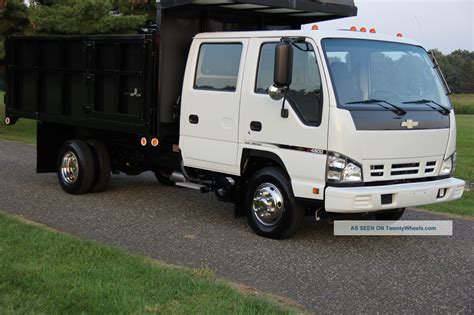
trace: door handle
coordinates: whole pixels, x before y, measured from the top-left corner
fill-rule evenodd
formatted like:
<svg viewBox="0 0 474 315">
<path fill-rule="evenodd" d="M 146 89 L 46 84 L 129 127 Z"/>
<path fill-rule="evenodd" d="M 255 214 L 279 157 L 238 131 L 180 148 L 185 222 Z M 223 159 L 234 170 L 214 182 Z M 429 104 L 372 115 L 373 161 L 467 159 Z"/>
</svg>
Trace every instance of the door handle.
<svg viewBox="0 0 474 315">
<path fill-rule="evenodd" d="M 250 129 L 253 131 L 260 132 L 262 129 L 262 123 L 258 121 L 252 121 L 250 125 Z"/>
<path fill-rule="evenodd" d="M 189 122 L 192 124 L 198 124 L 199 122 L 199 117 L 196 115 L 190 115 L 189 118 Z"/>
</svg>

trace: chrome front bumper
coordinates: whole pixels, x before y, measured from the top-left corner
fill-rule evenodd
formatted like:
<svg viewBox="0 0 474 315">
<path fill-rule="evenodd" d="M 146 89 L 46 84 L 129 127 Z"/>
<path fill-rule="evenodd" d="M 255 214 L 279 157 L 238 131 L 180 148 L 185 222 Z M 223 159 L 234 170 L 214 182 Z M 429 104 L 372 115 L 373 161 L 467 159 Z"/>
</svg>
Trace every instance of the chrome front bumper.
<svg viewBox="0 0 474 315">
<path fill-rule="evenodd" d="M 456 200 L 462 197 L 465 185 L 464 181 L 454 178 L 446 179 L 428 182 L 424 182 L 370 187 L 352 187 L 348 188 L 338 187 L 327 187 L 325 193 L 325 208 L 327 212 L 344 213 L 361 213 L 402 208 L 419 206 Z"/>
</svg>

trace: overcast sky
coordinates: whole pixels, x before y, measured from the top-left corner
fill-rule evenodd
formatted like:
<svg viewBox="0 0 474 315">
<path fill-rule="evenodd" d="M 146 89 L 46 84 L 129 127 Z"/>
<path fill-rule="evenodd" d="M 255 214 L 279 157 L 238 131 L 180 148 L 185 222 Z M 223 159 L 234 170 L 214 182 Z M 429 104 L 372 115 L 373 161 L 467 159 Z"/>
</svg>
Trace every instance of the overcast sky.
<svg viewBox="0 0 474 315">
<path fill-rule="evenodd" d="M 402 32 L 404 36 L 415 39 L 428 49 L 437 48 L 446 54 L 458 49 L 466 49 L 474 52 L 474 0 L 359 0 L 355 0 L 358 9 L 358 16 L 332 21 L 317 23 L 320 29 L 330 29 L 349 28 L 353 25 L 359 27 L 364 26 L 368 29 L 375 27 L 378 33 L 391 34 Z"/>
</svg>

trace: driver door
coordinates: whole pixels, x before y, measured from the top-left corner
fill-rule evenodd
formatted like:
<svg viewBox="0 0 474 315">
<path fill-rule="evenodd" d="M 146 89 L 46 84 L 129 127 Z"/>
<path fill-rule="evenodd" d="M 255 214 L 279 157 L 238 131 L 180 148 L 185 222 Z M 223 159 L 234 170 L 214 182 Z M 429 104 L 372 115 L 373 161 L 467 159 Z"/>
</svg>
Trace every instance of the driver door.
<svg viewBox="0 0 474 315">
<path fill-rule="evenodd" d="M 262 151 L 269 151 L 277 155 L 283 162 L 291 178 L 294 194 L 298 197 L 323 199 L 325 183 L 326 163 L 326 151 L 328 143 L 328 118 L 329 108 L 328 93 L 320 66 L 321 58 L 316 45 L 312 40 L 308 40 L 294 48 L 293 82 L 290 88 L 285 106 L 289 111 L 289 118 L 281 118 L 282 101 L 272 100 L 268 94 L 268 89 L 273 83 L 275 47 L 281 38 L 257 38 L 251 40 L 249 46 L 248 61 L 247 69 L 251 69 L 245 74 L 243 90 L 247 92 L 242 95 L 240 138 L 242 147 Z M 319 193 L 315 195 L 314 188 L 318 188 Z"/>
</svg>

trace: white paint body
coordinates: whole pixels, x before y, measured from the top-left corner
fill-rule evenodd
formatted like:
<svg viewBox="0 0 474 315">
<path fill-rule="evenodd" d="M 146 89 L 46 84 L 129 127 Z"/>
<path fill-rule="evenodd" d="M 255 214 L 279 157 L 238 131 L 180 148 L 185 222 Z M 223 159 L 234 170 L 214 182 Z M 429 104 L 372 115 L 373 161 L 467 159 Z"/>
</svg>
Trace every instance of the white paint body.
<svg viewBox="0 0 474 315">
<path fill-rule="evenodd" d="M 429 161 L 436 161 L 435 173 L 439 173 L 442 162 L 455 152 L 456 132 L 454 113 L 450 114 L 451 125 L 450 129 L 391 131 L 358 131 L 348 110 L 337 108 L 335 94 L 330 77 L 330 73 L 321 47 L 321 40 L 325 38 L 354 38 L 396 42 L 421 46 L 412 40 L 397 37 L 346 31 L 271 31 L 264 32 L 208 33 L 196 35 L 191 47 L 183 85 L 180 130 L 180 147 L 185 166 L 237 176 L 241 176 L 241 162 L 243 149 L 250 149 L 271 152 L 281 159 L 290 177 L 295 197 L 316 200 L 324 200 L 326 212 L 359 213 L 427 204 L 454 200 L 462 197 L 464 182 L 453 178 L 437 181 L 367 187 L 328 187 L 326 179 L 327 155 L 281 148 L 277 144 L 294 147 L 311 148 L 340 153 L 362 163 L 364 182 L 374 182 L 382 179 L 370 177 L 370 165 L 381 164 L 388 170 L 393 163 L 419 163 L 423 166 Z M 317 128 L 303 124 L 291 106 L 286 106 L 289 110 L 289 116 L 286 120 L 280 116 L 281 102 L 272 100 L 268 95 L 254 93 L 261 43 L 279 41 L 283 37 L 305 37 L 314 47 L 320 71 L 324 98 L 321 124 Z M 194 89 L 194 81 L 200 46 L 205 43 L 241 43 L 243 47 L 236 92 L 203 91 Z M 395 197 L 392 204 L 382 206 L 379 201 L 381 194 L 393 193 Z M 264 127 L 260 133 L 250 130 L 251 121 L 260 121 Z M 199 115 L 199 125 L 189 124 L 189 115 Z M 449 190 L 445 197 L 438 199 L 437 194 L 440 188 Z M 421 170 L 419 174 L 402 177 L 409 179 L 426 176 Z M 392 178 L 387 171 L 382 180 L 388 181 L 401 178 Z M 319 190 L 319 194 L 314 194 L 315 188 Z"/>
</svg>

